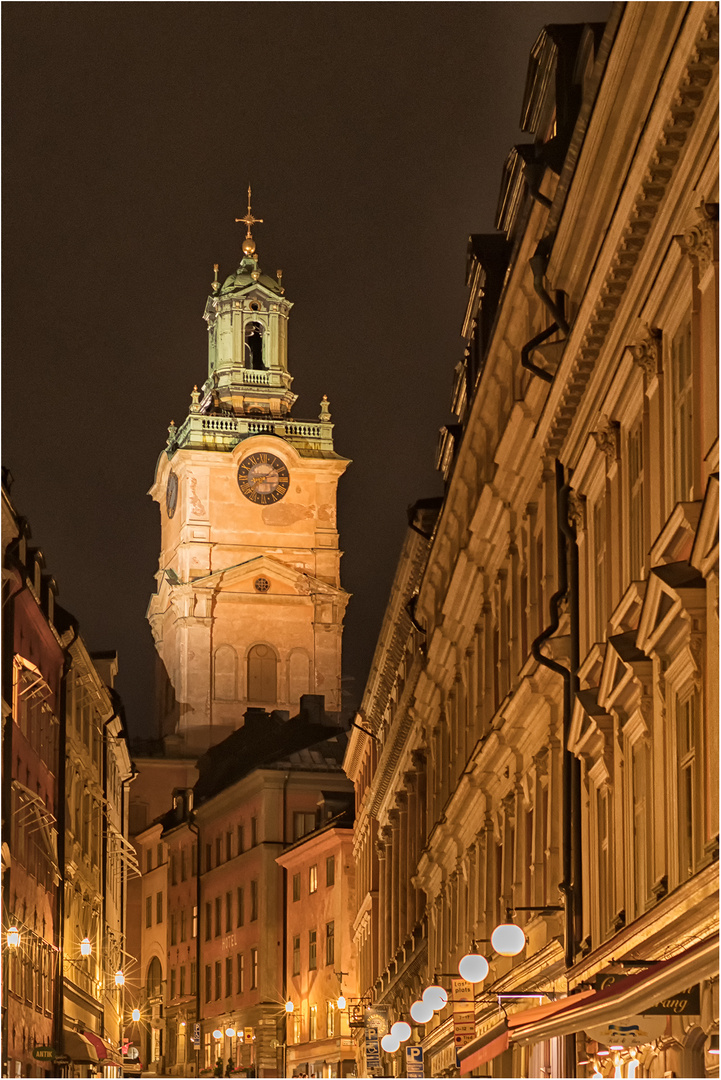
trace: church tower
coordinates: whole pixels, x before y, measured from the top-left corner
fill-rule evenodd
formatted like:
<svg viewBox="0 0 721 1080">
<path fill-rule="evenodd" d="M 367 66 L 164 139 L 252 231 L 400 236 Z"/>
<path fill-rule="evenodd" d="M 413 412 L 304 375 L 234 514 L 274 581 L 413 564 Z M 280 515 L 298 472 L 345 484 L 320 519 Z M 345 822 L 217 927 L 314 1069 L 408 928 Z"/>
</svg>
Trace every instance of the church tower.
<svg viewBox="0 0 721 1080">
<path fill-rule="evenodd" d="M 249 191 L 246 232 L 240 266 L 221 284 L 216 273 L 204 314 L 208 325 L 208 376 L 200 392 L 195 386 L 187 417 L 181 425 L 170 424 L 168 442 L 159 459 L 150 495 L 160 505 L 161 545 L 156 592 L 151 598 L 147 614 L 161 663 L 158 704 L 166 754 L 177 757 L 197 755 L 241 726 L 246 708 L 253 706 L 296 713 L 302 693 L 324 694 L 327 712 L 340 712 L 342 623 L 348 598 L 340 583 L 336 506 L 337 482 L 350 462 L 333 451 L 333 427 L 326 397 L 316 421 L 291 419 L 294 396 L 287 360 L 288 320 L 292 304 L 286 299 L 280 270 L 274 279 L 261 271 L 251 228 L 261 220 L 252 217 Z"/>
</svg>

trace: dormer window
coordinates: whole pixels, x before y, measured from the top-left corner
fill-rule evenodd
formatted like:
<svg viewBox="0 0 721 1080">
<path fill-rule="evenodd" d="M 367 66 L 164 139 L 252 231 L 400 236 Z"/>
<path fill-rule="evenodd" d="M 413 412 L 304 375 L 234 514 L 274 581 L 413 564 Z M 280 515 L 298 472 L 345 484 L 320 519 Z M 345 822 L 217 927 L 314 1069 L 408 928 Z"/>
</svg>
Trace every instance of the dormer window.
<svg viewBox="0 0 721 1080">
<path fill-rule="evenodd" d="M 263 329 L 262 325 L 256 322 L 250 322 L 245 329 L 245 363 L 247 368 L 258 370 L 264 370 L 266 366 L 263 361 Z"/>
</svg>

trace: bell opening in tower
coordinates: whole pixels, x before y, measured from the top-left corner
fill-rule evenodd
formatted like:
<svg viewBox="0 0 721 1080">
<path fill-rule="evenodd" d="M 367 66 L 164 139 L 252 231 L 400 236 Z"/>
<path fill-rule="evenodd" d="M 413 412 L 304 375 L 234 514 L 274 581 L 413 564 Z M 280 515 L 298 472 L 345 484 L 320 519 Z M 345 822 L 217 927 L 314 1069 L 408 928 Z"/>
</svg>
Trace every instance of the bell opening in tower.
<svg viewBox="0 0 721 1080">
<path fill-rule="evenodd" d="M 252 322 L 247 325 L 245 332 L 245 358 L 247 367 L 256 370 L 265 370 L 266 366 L 263 359 L 263 328 L 258 322 Z"/>
</svg>

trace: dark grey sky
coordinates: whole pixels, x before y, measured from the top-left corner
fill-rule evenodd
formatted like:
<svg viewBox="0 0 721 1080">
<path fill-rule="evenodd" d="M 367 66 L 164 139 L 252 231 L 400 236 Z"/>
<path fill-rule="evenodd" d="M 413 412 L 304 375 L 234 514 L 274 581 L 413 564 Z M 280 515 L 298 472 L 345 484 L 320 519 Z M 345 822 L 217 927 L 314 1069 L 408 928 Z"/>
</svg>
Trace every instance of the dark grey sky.
<svg viewBox="0 0 721 1080">
<path fill-rule="evenodd" d="M 362 692 L 411 502 L 441 491 L 434 463 L 438 427 L 448 419 L 453 366 L 460 360 L 466 242 L 470 232 L 492 231 L 503 160 L 521 134 L 518 125 L 529 50 L 544 23 L 606 20 L 608 3 L 16 3 L 3 5 L 4 160 L 3 459 L 15 478 L 12 495 L 60 584 L 60 601 L 77 616 L 90 649 L 119 649 L 121 691 L 134 733 L 149 733 L 153 647 L 144 615 L 158 561 L 159 510 L 146 494 L 171 419 L 182 422 L 192 389 L 207 373 L 204 309 L 215 261 L 226 276 L 239 262 L 246 188 L 252 182 L 261 267 L 268 273 L 282 267 L 287 296 L 293 301 L 289 355 L 299 418 L 316 417 L 321 394 L 330 396 L 337 450 L 354 460 L 341 484 L 340 515 L 343 584 L 353 595 L 346 621 L 344 671 Z"/>
</svg>

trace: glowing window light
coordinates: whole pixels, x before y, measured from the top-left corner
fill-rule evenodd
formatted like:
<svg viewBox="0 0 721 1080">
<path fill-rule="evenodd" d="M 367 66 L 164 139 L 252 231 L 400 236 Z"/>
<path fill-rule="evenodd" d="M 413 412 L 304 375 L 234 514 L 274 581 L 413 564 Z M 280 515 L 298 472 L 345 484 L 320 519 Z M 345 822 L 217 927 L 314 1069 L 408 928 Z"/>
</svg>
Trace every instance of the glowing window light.
<svg viewBox="0 0 721 1080">
<path fill-rule="evenodd" d="M 441 1011 L 447 1003 L 448 999 L 447 993 L 443 987 L 436 985 L 432 985 L 427 987 L 422 996 L 423 1003 L 431 1004 L 433 1011 Z"/>
<path fill-rule="evenodd" d="M 482 955 L 471 953 L 464 956 L 459 963 L 459 975 L 468 982 L 475 983 L 482 982 L 487 977 L 489 970 L 489 966 L 487 960 Z"/>
<path fill-rule="evenodd" d="M 434 1012 L 432 1005 L 428 1002 L 418 1000 L 413 1002 L 410 1008 L 410 1014 L 412 1019 L 417 1023 L 424 1024 L 430 1021 Z"/>
<path fill-rule="evenodd" d="M 410 1037 L 412 1033 L 412 1029 L 408 1023 L 404 1021 L 398 1021 L 392 1025 L 390 1034 L 401 1042 L 407 1041 Z"/>
<path fill-rule="evenodd" d="M 6 933 L 6 943 L 8 947 L 14 949 L 19 947 L 20 941 L 20 932 L 16 926 L 11 926 Z"/>
<path fill-rule="evenodd" d="M 525 934 L 522 929 L 514 924 L 509 923 L 505 924 L 501 924 L 494 929 L 491 936 L 491 943 L 494 950 L 501 955 L 510 956 L 519 954 L 525 946 L 526 942 Z"/>
<path fill-rule="evenodd" d="M 381 1045 L 384 1051 L 389 1053 L 393 1053 L 399 1049 L 400 1044 L 400 1040 L 388 1033 L 381 1040 Z"/>
<path fill-rule="evenodd" d="M 80 948 L 81 955 L 86 957 L 91 955 L 92 951 L 92 946 L 88 936 L 81 941 Z"/>
</svg>

